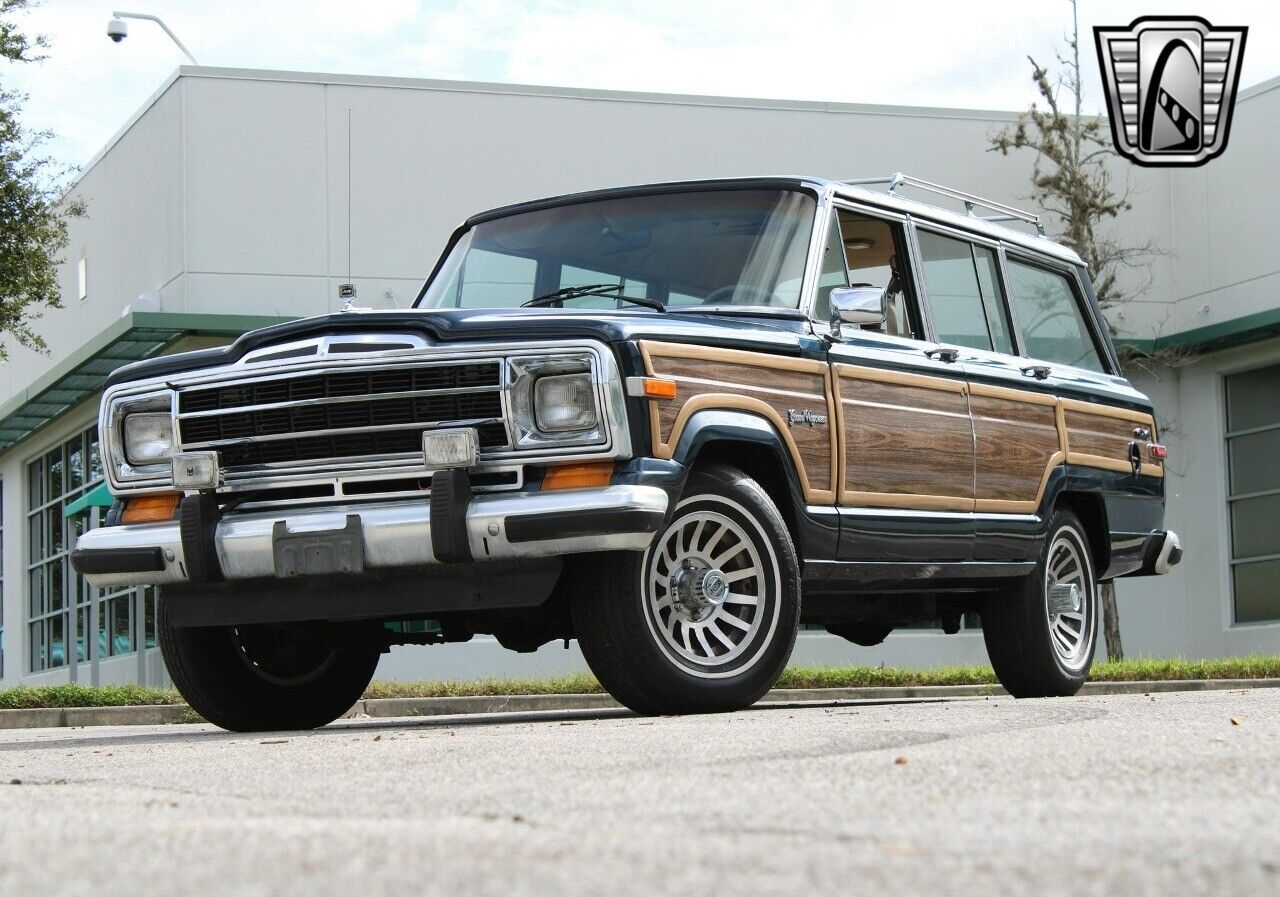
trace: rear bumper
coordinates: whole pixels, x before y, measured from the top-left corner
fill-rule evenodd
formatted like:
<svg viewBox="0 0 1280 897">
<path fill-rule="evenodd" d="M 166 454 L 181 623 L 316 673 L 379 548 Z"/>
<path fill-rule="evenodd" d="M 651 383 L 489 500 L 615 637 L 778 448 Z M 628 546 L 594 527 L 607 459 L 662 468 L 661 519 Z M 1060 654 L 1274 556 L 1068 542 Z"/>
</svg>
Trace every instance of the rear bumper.
<svg viewBox="0 0 1280 897">
<path fill-rule="evenodd" d="M 427 500 L 360 506 L 285 509 L 229 515 L 208 521 L 208 532 L 185 537 L 180 521 L 103 527 L 81 535 L 70 561 L 94 587 L 177 584 L 209 579 L 192 573 L 206 565 L 188 562 L 187 553 L 195 554 L 193 539 L 210 540 L 221 578 L 232 581 L 281 577 L 278 545 L 282 535 L 292 538 L 309 534 L 352 533 L 363 543 L 357 570 L 419 567 L 461 560 L 459 550 L 475 561 L 532 559 L 595 551 L 646 549 L 662 525 L 669 502 L 667 491 L 652 485 L 617 485 L 600 489 L 478 495 L 447 511 L 450 521 L 436 520 L 437 529 L 447 526 L 465 539 L 465 545 L 452 547 L 449 558 L 437 558 L 440 532 L 433 537 L 433 503 Z"/>
<path fill-rule="evenodd" d="M 1180 539 L 1176 532 L 1169 530 L 1152 533 L 1145 538 L 1141 553 L 1142 563 L 1139 567 L 1127 576 L 1141 576 L 1164 575 L 1181 562 L 1183 555 Z"/>
</svg>

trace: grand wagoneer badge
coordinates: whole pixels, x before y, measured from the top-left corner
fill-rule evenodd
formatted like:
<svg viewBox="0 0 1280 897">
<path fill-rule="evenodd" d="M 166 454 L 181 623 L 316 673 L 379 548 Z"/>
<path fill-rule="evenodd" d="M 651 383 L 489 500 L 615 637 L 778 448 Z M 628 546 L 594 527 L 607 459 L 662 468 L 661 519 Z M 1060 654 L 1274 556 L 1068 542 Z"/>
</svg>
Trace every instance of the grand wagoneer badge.
<svg viewBox="0 0 1280 897">
<path fill-rule="evenodd" d="M 800 411 L 793 409 L 788 409 L 788 422 L 790 426 L 795 426 L 799 425 L 813 427 L 826 425 L 828 421 L 827 415 L 813 412 L 807 409 Z"/>
</svg>

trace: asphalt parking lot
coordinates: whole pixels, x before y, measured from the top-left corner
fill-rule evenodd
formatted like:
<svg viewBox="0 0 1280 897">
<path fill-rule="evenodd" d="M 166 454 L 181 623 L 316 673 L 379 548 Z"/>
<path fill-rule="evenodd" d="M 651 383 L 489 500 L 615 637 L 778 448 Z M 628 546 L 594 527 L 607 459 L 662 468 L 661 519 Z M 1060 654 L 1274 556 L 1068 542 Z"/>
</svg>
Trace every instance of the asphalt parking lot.
<svg viewBox="0 0 1280 897">
<path fill-rule="evenodd" d="M 1008 698 L 770 706 L 725 716 L 645 719 L 616 711 L 344 721 L 314 733 L 235 736 L 204 726 L 0 731 L 0 894 L 549 894 L 1151 894 L 1260 894 L 1280 891 L 1280 689 L 1019 701 Z"/>
</svg>

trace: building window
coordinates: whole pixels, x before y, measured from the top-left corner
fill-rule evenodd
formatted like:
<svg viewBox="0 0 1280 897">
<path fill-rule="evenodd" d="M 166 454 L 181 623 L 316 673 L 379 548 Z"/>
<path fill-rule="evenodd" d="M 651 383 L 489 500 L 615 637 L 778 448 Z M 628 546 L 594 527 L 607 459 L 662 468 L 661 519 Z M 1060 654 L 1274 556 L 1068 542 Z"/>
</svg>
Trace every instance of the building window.
<svg viewBox="0 0 1280 897">
<path fill-rule="evenodd" d="M 1231 559 L 1235 623 L 1248 623 L 1280 620 L 1280 529 L 1280 466 L 1275 463 L 1280 451 L 1280 364 L 1226 377 L 1228 493 L 1232 548 Z"/>
<path fill-rule="evenodd" d="M 77 268 L 78 286 L 78 296 L 79 300 L 85 300 L 88 294 L 87 283 L 87 261 L 85 257 L 80 257 Z"/>
<path fill-rule="evenodd" d="M 69 565 L 69 556 L 79 535 L 91 526 L 99 510 L 89 508 L 66 518 L 64 508 L 103 482 L 96 427 L 90 428 L 28 463 L 28 558 L 30 671 L 34 672 L 65 666 L 73 659 L 83 662 L 131 653 L 136 649 L 140 605 L 149 622 L 154 620 L 154 590 L 133 588 L 104 591 L 91 588 Z M 154 646 L 154 622 L 143 628 L 146 647 Z"/>
</svg>

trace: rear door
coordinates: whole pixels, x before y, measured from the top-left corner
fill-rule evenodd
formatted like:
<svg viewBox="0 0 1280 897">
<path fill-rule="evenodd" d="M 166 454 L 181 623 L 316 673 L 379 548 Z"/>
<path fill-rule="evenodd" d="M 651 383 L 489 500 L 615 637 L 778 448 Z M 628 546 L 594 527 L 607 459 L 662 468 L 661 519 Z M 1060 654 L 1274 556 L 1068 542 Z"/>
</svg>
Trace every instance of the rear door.
<svg viewBox="0 0 1280 897">
<path fill-rule="evenodd" d="M 957 347 L 968 383 L 975 447 L 974 480 L 975 560 L 1024 560 L 1034 556 L 1039 547 L 1039 522 L 1035 514 L 1052 470 L 1063 460 L 1065 450 L 1058 425 L 1056 384 L 1045 378 L 1041 367 L 1018 357 L 1017 337 L 1007 302 L 999 245 L 968 234 L 922 226 L 916 231 L 923 274 L 936 336 L 942 343 Z"/>
</svg>

